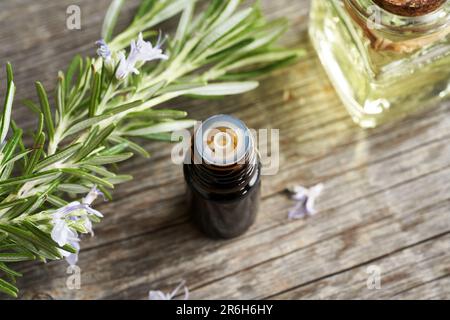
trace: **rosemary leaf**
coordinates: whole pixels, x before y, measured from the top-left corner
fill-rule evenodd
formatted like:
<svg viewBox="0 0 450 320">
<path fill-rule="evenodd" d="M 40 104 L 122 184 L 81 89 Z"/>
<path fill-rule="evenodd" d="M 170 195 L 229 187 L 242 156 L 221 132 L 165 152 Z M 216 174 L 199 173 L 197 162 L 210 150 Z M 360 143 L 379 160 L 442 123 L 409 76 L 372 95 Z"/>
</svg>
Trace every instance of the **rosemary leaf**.
<svg viewBox="0 0 450 320">
<path fill-rule="evenodd" d="M 104 179 L 103 179 L 91 174 L 79 169 L 65 168 L 61 169 L 62 172 L 70 174 L 70 175 L 78 177 L 86 180 L 91 182 L 95 184 L 99 184 L 106 187 L 110 188 L 114 188 L 114 185 L 110 182 Z"/>
<path fill-rule="evenodd" d="M 93 165 L 103 165 L 121 162 L 126 160 L 132 157 L 134 153 L 122 153 L 124 154 L 108 155 L 104 155 L 94 156 L 84 161 L 85 163 Z"/>
<path fill-rule="evenodd" d="M 0 278 L 0 291 L 5 293 L 15 298 L 19 297 L 18 296 L 18 288 L 17 288 L 13 285 Z"/>
<path fill-rule="evenodd" d="M 113 0 L 110 5 L 106 13 L 103 24 L 101 34 L 102 37 L 105 41 L 109 41 L 111 39 L 114 29 L 115 26 L 122 7 L 124 3 L 124 0 Z"/>
<path fill-rule="evenodd" d="M 36 181 L 48 178 L 55 178 L 57 177 L 62 173 L 58 170 L 49 170 L 51 171 L 47 171 L 39 173 L 27 175 L 26 175 L 1 181 L 0 182 L 0 188 L 9 186 L 21 184 L 27 182 Z"/>
<path fill-rule="evenodd" d="M 13 81 L 12 68 L 8 62 L 7 67 L 7 82 L 8 80 L 7 89 L 3 110 L 0 121 L 0 144 L 3 143 L 9 130 L 10 123 L 11 117 L 11 113 L 14 96 L 16 88 Z"/>
<path fill-rule="evenodd" d="M 51 139 L 52 141 L 55 131 L 52 116 L 48 99 L 47 94 L 42 84 L 38 81 L 36 83 L 36 89 L 39 97 L 42 113 L 43 113 L 46 126 L 50 141 Z"/>
<path fill-rule="evenodd" d="M 32 259 L 34 257 L 31 255 L 19 253 L 0 253 L 0 262 L 12 262 L 27 261 Z"/>
<path fill-rule="evenodd" d="M 20 273 L 15 271 L 8 267 L 7 266 L 5 263 L 0 263 L 0 270 L 12 276 L 16 277 L 20 277 L 23 275 Z"/>
<path fill-rule="evenodd" d="M 214 84 L 210 84 L 199 88 L 189 89 L 183 92 L 186 94 L 200 96 L 219 96 L 232 95 L 244 93 L 253 90 L 258 87 L 259 83 L 254 81 L 249 81 L 247 82 L 227 82 Z"/>
<path fill-rule="evenodd" d="M 162 122 L 151 126 L 133 130 L 128 131 L 123 134 L 131 136 L 143 136 L 151 134 L 166 132 L 170 132 L 189 128 L 193 126 L 196 122 L 195 120 L 177 120 L 179 121 L 174 121 Z"/>
<path fill-rule="evenodd" d="M 81 143 L 76 143 L 78 144 L 71 145 L 55 154 L 48 157 L 47 157 L 36 165 L 34 169 L 35 171 L 39 171 L 46 168 L 47 167 L 70 157 L 81 147 Z"/>
</svg>

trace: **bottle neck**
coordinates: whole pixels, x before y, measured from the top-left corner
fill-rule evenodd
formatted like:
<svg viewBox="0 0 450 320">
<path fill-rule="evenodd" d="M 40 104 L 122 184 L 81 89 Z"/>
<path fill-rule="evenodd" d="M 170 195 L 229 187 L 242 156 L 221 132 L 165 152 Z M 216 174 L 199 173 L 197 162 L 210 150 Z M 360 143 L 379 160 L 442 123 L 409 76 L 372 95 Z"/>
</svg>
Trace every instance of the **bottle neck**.
<svg viewBox="0 0 450 320">
<path fill-rule="evenodd" d="M 191 163 L 186 167 L 190 172 L 190 179 L 192 186 L 206 197 L 216 196 L 222 199 L 231 198 L 245 194 L 255 183 L 255 179 L 259 179 L 259 158 L 251 131 L 246 127 L 244 123 L 237 119 L 227 115 L 218 115 L 210 118 L 203 122 L 199 128 L 194 132 L 191 149 Z"/>
<path fill-rule="evenodd" d="M 371 25 L 381 32 L 385 32 L 394 35 L 401 35 L 406 36 L 412 33 L 414 36 L 435 33 L 450 27 L 450 1 L 442 2 L 436 9 L 431 12 L 414 16 L 407 16 L 393 13 L 379 6 L 380 0 L 338 0 L 344 2 L 348 10 L 353 12 L 360 19 L 367 24 Z"/>
<path fill-rule="evenodd" d="M 383 9 L 396 15 L 406 17 L 416 17 L 425 16 L 429 14 L 434 13 L 442 7 L 447 0 L 373 0 L 374 3 Z"/>
<path fill-rule="evenodd" d="M 370 42 L 372 48 L 378 51 L 389 51 L 403 54 L 410 53 L 445 39 L 450 35 L 450 1 L 447 1 L 436 10 L 430 13 L 420 16 L 403 16 L 397 15 L 386 10 L 377 5 L 374 0 L 331 0 L 334 1 L 342 1 L 346 10 L 352 19 L 359 25 Z"/>
<path fill-rule="evenodd" d="M 255 150 L 252 148 L 241 162 L 235 164 L 224 166 L 218 166 L 204 162 L 200 163 L 189 164 L 191 181 L 196 190 L 205 195 L 210 196 L 219 196 L 225 199 L 227 197 L 233 198 L 244 194 L 255 184 L 259 174 L 259 161 L 258 156 Z M 195 154 L 195 149 L 191 151 Z"/>
</svg>

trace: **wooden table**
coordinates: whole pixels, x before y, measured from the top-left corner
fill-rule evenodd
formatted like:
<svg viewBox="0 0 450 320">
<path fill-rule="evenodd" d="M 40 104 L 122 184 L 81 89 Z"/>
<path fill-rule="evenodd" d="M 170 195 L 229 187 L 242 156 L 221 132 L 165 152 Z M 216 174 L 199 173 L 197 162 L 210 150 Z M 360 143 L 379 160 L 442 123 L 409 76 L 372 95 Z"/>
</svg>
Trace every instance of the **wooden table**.
<svg viewBox="0 0 450 320">
<path fill-rule="evenodd" d="M 26 274 L 19 282 L 22 298 L 89 299 L 146 299 L 150 289 L 171 290 L 184 278 L 190 290 L 192 299 L 226 299 L 395 298 L 450 298 L 450 104 L 444 104 L 396 124 L 365 131 L 353 124 L 329 83 L 309 42 L 306 34 L 309 0 L 262 0 L 262 6 L 270 17 L 288 16 L 292 25 L 284 41 L 288 46 L 300 45 L 307 49 L 307 57 L 295 65 L 264 80 L 259 89 L 244 95 L 220 100 L 194 101 L 182 98 L 172 105 L 187 109 L 193 118 L 202 119 L 217 113 L 228 113 L 244 119 L 251 128 L 277 128 L 281 130 L 281 170 L 277 175 L 264 177 L 262 206 L 256 224 L 243 236 L 229 241 L 213 241 L 204 237 L 189 221 L 185 208 L 185 192 L 181 168 L 170 162 L 171 145 L 149 141 L 145 146 L 153 154 L 150 160 L 137 157 L 121 166 L 122 172 L 134 175 L 135 181 L 118 187 L 114 192 L 115 200 L 98 206 L 106 218 L 95 228 L 96 237 L 83 239 L 79 263 L 82 279 L 81 290 L 67 290 L 66 262 L 26 263 L 19 269 Z M 8 60 L 14 64 L 18 90 L 13 116 L 20 125 L 31 128 L 35 120 L 20 103 L 21 98 L 35 98 L 34 81 L 41 80 L 49 89 L 54 86 L 57 71 L 65 67 L 76 53 L 92 55 L 108 0 L 22 0 L 0 2 L 0 60 L 2 65 Z M 323 182 L 326 187 L 318 203 L 318 215 L 308 219 L 291 221 L 286 218 L 292 204 L 283 190 L 291 184 L 312 185 Z M 66 9 L 71 4 L 78 4 L 82 11 L 82 31 L 66 30 Z M 381 270 L 381 290 L 372 290 L 367 288 L 368 269 L 372 265 Z M 131 17 L 137 1 L 128 1 L 120 22 L 123 26 Z"/>
</svg>

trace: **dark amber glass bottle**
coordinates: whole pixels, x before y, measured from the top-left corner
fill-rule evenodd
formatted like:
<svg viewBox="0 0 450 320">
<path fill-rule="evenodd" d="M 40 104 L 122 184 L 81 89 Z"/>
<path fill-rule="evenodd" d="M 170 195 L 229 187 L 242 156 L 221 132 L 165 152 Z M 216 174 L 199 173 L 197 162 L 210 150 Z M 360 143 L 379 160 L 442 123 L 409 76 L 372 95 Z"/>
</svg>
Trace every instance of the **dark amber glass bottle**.
<svg viewBox="0 0 450 320">
<path fill-rule="evenodd" d="M 242 121 L 227 115 L 216 115 L 203 122 L 194 133 L 189 160 L 184 164 L 184 174 L 187 185 L 187 194 L 190 213 L 196 225 L 207 235 L 214 238 L 231 238 L 241 235 L 252 225 L 255 220 L 259 205 L 261 184 L 260 179 L 261 168 L 259 158 L 253 138 L 250 131 Z"/>
</svg>

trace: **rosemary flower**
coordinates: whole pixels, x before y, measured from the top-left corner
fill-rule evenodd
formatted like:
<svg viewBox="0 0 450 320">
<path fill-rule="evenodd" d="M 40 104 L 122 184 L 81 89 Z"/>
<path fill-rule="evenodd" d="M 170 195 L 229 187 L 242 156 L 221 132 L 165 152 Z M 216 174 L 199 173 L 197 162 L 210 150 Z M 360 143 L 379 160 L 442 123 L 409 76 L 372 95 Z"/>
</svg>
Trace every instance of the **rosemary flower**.
<svg viewBox="0 0 450 320">
<path fill-rule="evenodd" d="M 78 240 L 79 241 L 75 241 L 68 243 L 78 252 L 76 253 L 70 253 L 63 250 L 61 250 L 62 255 L 64 256 L 67 262 L 70 266 L 73 266 L 77 264 L 78 260 L 78 254 L 80 250 L 80 241 Z"/>
<path fill-rule="evenodd" d="M 69 253 L 64 250 L 60 250 L 61 253 L 66 259 L 70 265 L 76 264 L 78 257 L 78 253 L 80 248 L 79 243 L 80 239 L 76 231 L 72 230 L 69 225 L 69 221 L 77 221 L 84 218 L 83 224 L 85 228 L 92 236 L 94 235 L 92 227 L 92 223 L 88 215 L 94 215 L 98 217 L 104 217 L 101 213 L 91 207 L 92 202 L 100 195 L 104 194 L 97 189 L 95 185 L 82 200 L 82 202 L 76 201 L 70 203 L 54 212 L 52 216 L 53 228 L 51 234 L 52 239 L 61 247 L 69 244 L 77 250 L 76 254 Z M 78 211 L 84 212 L 85 213 L 77 216 L 71 214 Z"/>
<path fill-rule="evenodd" d="M 130 53 L 126 59 L 125 56 L 122 52 L 119 52 L 118 55 L 120 61 L 116 73 L 116 79 L 122 80 L 126 78 L 130 73 L 139 74 L 139 70 L 135 67 L 138 62 L 146 62 L 159 59 L 162 60 L 167 60 L 168 56 L 163 53 L 161 47 L 163 43 L 160 36 L 154 48 L 150 42 L 144 40 L 142 33 L 140 33 L 137 40 L 132 40 L 130 47 Z"/>
<path fill-rule="evenodd" d="M 68 222 L 66 218 L 62 212 L 59 209 L 53 216 L 53 228 L 51 234 L 52 239 L 57 242 L 59 246 L 63 246 L 71 243 L 79 241 L 78 234 L 69 227 Z"/>
<path fill-rule="evenodd" d="M 95 42 L 95 43 L 98 47 L 97 52 L 98 56 L 102 58 L 107 62 L 111 61 L 112 57 L 111 51 L 109 47 L 104 40 L 105 39 L 101 39 Z"/>
</svg>

